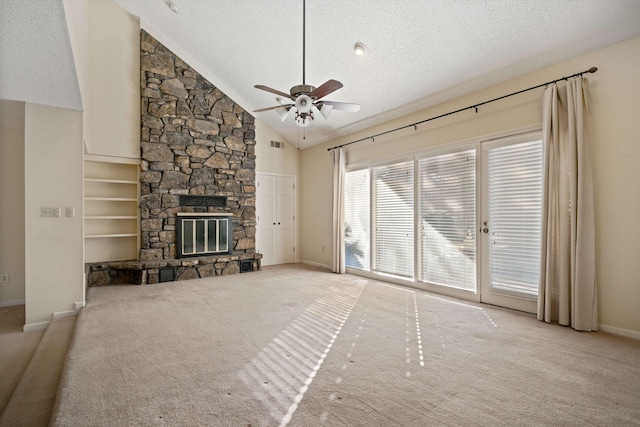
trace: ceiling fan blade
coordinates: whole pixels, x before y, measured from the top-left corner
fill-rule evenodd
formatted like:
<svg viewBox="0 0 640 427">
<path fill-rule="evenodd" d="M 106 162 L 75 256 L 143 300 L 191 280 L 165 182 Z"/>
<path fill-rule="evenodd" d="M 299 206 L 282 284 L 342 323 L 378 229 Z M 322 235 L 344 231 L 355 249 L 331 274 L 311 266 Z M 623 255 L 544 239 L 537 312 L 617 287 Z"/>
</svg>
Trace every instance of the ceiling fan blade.
<svg viewBox="0 0 640 427">
<path fill-rule="evenodd" d="M 289 104 L 285 105 L 281 105 L 263 108 L 261 109 L 253 110 L 254 113 L 267 111 L 283 108 L 288 110 L 293 104 Z"/>
<path fill-rule="evenodd" d="M 333 109 L 343 111 L 356 112 L 360 110 L 360 106 L 359 104 L 339 102 L 329 101 L 323 101 L 319 104 L 322 104 L 333 107 Z"/>
<path fill-rule="evenodd" d="M 289 99 L 291 99 L 291 97 L 290 95 L 272 88 L 262 85 L 255 85 L 254 87 L 258 89 L 262 90 L 278 95 L 283 96 Z"/>
<path fill-rule="evenodd" d="M 343 87 L 342 83 L 336 80 L 329 80 L 314 90 L 309 94 L 310 97 L 318 99 L 322 98 L 327 95 Z"/>
</svg>

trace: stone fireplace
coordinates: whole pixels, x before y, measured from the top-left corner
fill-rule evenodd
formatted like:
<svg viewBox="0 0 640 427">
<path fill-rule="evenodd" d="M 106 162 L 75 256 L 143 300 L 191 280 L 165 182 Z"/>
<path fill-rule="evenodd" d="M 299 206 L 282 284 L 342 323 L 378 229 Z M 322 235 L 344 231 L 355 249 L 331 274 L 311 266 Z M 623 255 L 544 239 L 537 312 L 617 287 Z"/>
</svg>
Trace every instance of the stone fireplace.
<svg viewBox="0 0 640 427">
<path fill-rule="evenodd" d="M 141 106 L 140 225 L 141 246 L 139 260 L 92 264 L 90 268 L 89 286 L 122 282 L 155 283 L 168 277 L 179 280 L 240 272 L 240 264 L 245 272 L 259 269 L 261 256 L 255 252 L 256 217 L 255 156 L 255 133 L 254 118 L 196 71 L 147 33 L 141 30 Z M 178 238 L 184 237 L 185 218 L 191 218 L 188 223 L 193 232 L 227 233 L 227 250 L 192 251 L 185 255 L 184 246 L 178 250 Z M 201 218 L 226 218 L 230 227 L 220 231 L 217 219 L 210 223 Z"/>
</svg>

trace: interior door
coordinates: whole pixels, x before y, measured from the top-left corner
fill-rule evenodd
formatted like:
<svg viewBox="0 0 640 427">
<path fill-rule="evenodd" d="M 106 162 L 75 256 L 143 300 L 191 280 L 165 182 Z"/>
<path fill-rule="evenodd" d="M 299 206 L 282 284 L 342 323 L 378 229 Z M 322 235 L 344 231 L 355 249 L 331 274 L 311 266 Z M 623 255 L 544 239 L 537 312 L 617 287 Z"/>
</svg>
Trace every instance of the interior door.
<svg viewBox="0 0 640 427">
<path fill-rule="evenodd" d="M 295 185 L 295 178 L 290 176 L 277 176 L 276 217 L 276 228 L 275 263 L 278 264 L 289 263 L 293 263 L 295 258 L 294 251 L 294 230 L 294 218 L 295 214 L 294 207 Z"/>
<path fill-rule="evenodd" d="M 543 145 L 540 133 L 535 133 L 506 138 L 482 143 L 482 210 L 479 233 L 483 247 L 481 267 L 481 301 L 532 313 L 536 313 L 539 282 L 543 175 Z"/>
<path fill-rule="evenodd" d="M 275 260 L 276 230 L 277 232 L 276 221 L 277 176 L 258 173 L 256 175 L 257 190 L 256 197 L 256 215 L 257 221 L 256 244 L 257 252 L 263 254 L 262 265 L 271 265 L 276 264 Z"/>
<path fill-rule="evenodd" d="M 262 266 L 295 262 L 295 176 L 279 175 L 263 173 L 257 173 L 256 178 L 257 182 L 256 207 L 257 224 L 256 247 L 258 252 L 263 254 Z"/>
</svg>

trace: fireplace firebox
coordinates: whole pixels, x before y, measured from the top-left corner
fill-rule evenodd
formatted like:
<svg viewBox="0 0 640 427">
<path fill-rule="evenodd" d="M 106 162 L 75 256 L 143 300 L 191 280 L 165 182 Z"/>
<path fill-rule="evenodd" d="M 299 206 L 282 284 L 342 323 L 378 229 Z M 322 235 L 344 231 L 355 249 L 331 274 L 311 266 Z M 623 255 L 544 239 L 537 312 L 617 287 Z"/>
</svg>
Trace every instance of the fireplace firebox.
<svg viewBox="0 0 640 427">
<path fill-rule="evenodd" d="M 178 258 L 213 255 L 232 254 L 233 248 L 233 214 L 229 213 L 178 213 L 176 224 L 176 254 Z"/>
</svg>

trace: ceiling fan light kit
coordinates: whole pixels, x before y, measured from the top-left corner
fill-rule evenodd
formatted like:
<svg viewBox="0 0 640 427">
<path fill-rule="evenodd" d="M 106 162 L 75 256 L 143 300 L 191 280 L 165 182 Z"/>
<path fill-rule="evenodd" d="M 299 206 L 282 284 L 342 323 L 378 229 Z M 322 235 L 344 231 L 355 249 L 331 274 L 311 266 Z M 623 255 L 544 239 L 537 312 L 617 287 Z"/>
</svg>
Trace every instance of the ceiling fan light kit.
<svg viewBox="0 0 640 427">
<path fill-rule="evenodd" d="M 317 88 L 306 84 L 305 78 L 306 24 L 306 0 L 303 0 L 303 83 L 292 87 L 289 94 L 263 85 L 254 85 L 255 88 L 279 95 L 276 100 L 281 105 L 254 110 L 254 112 L 260 112 L 273 110 L 279 115 L 280 119 L 284 122 L 292 110 L 295 113 L 294 120 L 297 126 L 302 127 L 307 127 L 314 118 L 314 111 L 319 111 L 326 120 L 333 109 L 352 112 L 357 112 L 360 108 L 360 104 L 347 103 L 323 100 L 324 97 L 343 87 L 342 83 L 336 80 L 329 80 Z M 364 45 L 360 43 L 356 43 L 356 47 L 360 45 L 365 53 Z"/>
</svg>

